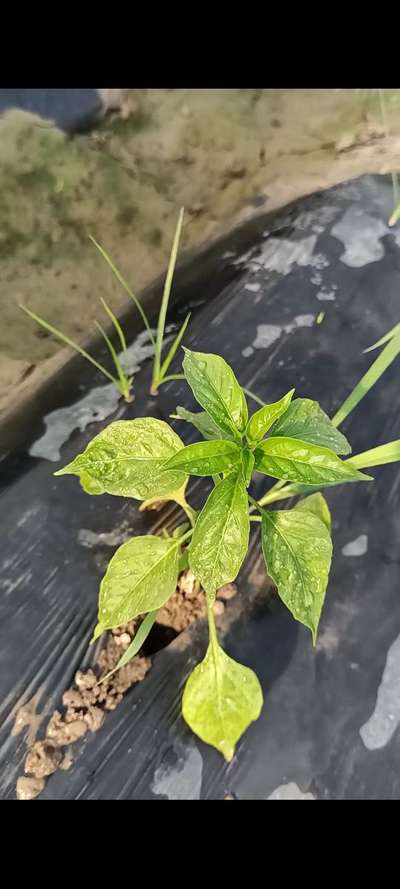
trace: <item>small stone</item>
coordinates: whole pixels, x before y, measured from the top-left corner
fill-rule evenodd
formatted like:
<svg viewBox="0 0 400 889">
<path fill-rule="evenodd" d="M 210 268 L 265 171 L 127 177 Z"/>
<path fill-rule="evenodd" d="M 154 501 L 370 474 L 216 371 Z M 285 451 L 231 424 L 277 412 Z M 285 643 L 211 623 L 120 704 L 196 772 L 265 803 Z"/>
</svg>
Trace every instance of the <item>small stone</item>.
<svg viewBox="0 0 400 889">
<path fill-rule="evenodd" d="M 103 723 L 105 718 L 105 712 L 99 707 L 93 706 L 89 707 L 87 711 L 83 717 L 83 719 L 91 732 L 99 730 Z"/>
<path fill-rule="evenodd" d="M 73 689 L 70 689 L 64 693 L 62 698 L 62 702 L 65 707 L 71 707 L 77 709 L 81 709 L 84 705 L 83 697 L 80 692 Z"/>
<path fill-rule="evenodd" d="M 217 617 L 221 616 L 224 612 L 225 608 L 225 606 L 223 602 L 218 600 L 214 603 L 213 607 L 213 611 L 215 616 Z"/>
<path fill-rule="evenodd" d="M 16 795 L 18 800 L 31 800 L 37 797 L 41 793 L 45 786 L 45 782 L 43 778 L 24 777 L 23 776 L 18 778 L 16 786 Z"/>
<path fill-rule="evenodd" d="M 97 683 L 97 679 L 92 669 L 85 672 L 79 671 L 75 674 L 75 683 L 79 689 L 90 689 L 94 687 Z"/>
<path fill-rule="evenodd" d="M 77 740 L 85 734 L 87 730 L 87 725 L 83 718 L 75 719 L 67 723 L 63 721 L 59 711 L 55 711 L 50 720 L 47 729 L 47 737 L 50 738 L 57 747 L 65 746 L 70 744 Z"/>
</svg>

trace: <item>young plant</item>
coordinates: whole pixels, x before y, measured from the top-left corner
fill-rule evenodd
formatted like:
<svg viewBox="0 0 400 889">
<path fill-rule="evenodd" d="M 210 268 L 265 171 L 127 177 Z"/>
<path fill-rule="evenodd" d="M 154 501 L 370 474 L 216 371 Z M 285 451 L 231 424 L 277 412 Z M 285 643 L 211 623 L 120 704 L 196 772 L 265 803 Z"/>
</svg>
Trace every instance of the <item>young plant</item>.
<svg viewBox="0 0 400 889">
<path fill-rule="evenodd" d="M 265 404 L 249 418 L 245 394 L 229 365 L 218 355 L 185 350 L 183 373 L 202 411 L 193 413 L 177 407 L 177 415 L 197 428 L 206 440 L 186 446 L 168 424 L 153 417 L 113 422 L 90 442 L 83 453 L 54 475 L 76 474 L 88 494 L 109 494 L 143 500 L 148 498 L 177 500 L 183 506 L 191 524 L 177 528 L 172 537 L 138 536 L 121 545 L 111 560 L 100 587 L 98 619 L 93 638 L 97 639 L 105 631 L 145 614 L 131 648 L 122 656 L 118 668 L 139 650 L 160 609 L 175 591 L 179 574 L 188 564 L 205 591 L 209 630 L 209 644 L 203 661 L 194 669 L 185 686 L 182 704 L 183 717 L 196 735 L 219 750 L 228 762 L 232 759 L 238 739 L 260 713 L 263 702 L 261 686 L 253 670 L 231 659 L 219 644 L 213 608 L 218 588 L 236 579 L 248 551 L 251 521 L 259 524 L 266 570 L 276 585 L 280 597 L 295 618 L 310 629 L 315 644 L 332 559 L 331 520 L 328 505 L 316 488 L 346 483 L 373 481 L 359 470 L 400 458 L 400 442 L 393 442 L 347 460 L 351 445 L 315 401 L 294 397 L 293 389 L 273 404 Z M 214 486 L 199 514 L 189 506 L 184 493 L 190 476 L 211 477 Z M 249 492 L 254 471 L 279 481 L 257 502 Z M 267 504 L 305 492 L 309 494 L 290 509 L 268 510 Z"/>
<path fill-rule="evenodd" d="M 124 399 L 128 402 L 132 401 L 131 391 L 132 387 L 133 377 L 127 377 L 123 369 L 117 353 L 110 339 L 100 324 L 96 321 L 96 325 L 103 337 L 112 358 L 117 375 L 116 376 L 111 373 L 82 347 L 77 343 L 58 329 L 43 319 L 31 310 L 20 304 L 20 308 L 31 318 L 43 328 L 86 359 L 109 380 L 114 384 Z M 123 352 L 125 352 L 127 347 L 125 337 L 120 324 L 111 309 L 103 298 L 101 298 L 102 305 L 112 322 L 120 341 Z"/>
<path fill-rule="evenodd" d="M 180 211 L 174 238 L 165 281 L 155 337 L 151 328 L 146 314 L 138 299 L 108 254 L 92 236 L 91 241 L 98 250 L 110 268 L 113 274 L 133 301 L 141 316 L 154 348 L 153 372 L 150 393 L 156 397 L 159 388 L 163 383 L 182 378 L 182 375 L 168 374 L 168 370 L 186 331 L 190 318 L 190 312 L 186 317 L 171 346 L 163 361 L 162 356 L 164 341 L 166 319 L 181 234 L 183 223 L 184 211 L 182 207 Z"/>
</svg>

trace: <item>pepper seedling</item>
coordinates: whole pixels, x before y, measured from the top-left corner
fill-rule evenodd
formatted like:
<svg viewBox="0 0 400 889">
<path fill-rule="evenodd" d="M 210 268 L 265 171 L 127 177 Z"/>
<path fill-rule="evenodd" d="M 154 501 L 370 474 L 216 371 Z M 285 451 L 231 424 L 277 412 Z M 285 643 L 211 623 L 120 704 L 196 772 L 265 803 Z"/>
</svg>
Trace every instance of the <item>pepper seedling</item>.
<svg viewBox="0 0 400 889">
<path fill-rule="evenodd" d="M 315 400 L 294 397 L 294 388 L 273 404 L 265 404 L 250 417 L 245 394 L 230 366 L 218 355 L 185 350 L 183 373 L 202 411 L 195 413 L 178 407 L 175 416 L 193 424 L 206 440 L 185 446 L 180 437 L 167 423 L 151 417 L 113 422 L 90 442 L 83 453 L 54 475 L 76 474 L 87 494 L 107 494 L 138 499 L 175 500 L 183 507 L 192 527 L 182 526 L 171 537 L 150 535 L 131 538 L 118 549 L 111 560 L 100 586 L 98 618 L 93 640 L 104 632 L 145 614 L 136 638 L 117 666 L 124 664 L 137 652 L 159 611 L 176 589 L 178 576 L 187 563 L 206 593 L 209 634 L 209 644 L 203 661 L 194 669 L 185 686 L 182 704 L 183 717 L 197 736 L 220 751 L 228 762 L 232 759 L 238 739 L 261 712 L 263 697 L 259 679 L 249 667 L 236 662 L 223 650 L 218 639 L 213 606 L 219 588 L 236 579 L 247 554 L 251 523 L 258 523 L 266 569 L 276 586 L 280 597 L 295 619 L 310 629 L 314 646 L 328 581 L 332 555 L 331 520 L 328 504 L 317 488 L 374 480 L 361 469 L 400 459 L 400 442 L 392 442 L 349 459 L 352 446 Z M 188 504 L 185 491 L 190 476 L 211 477 L 214 486 L 199 514 Z M 254 471 L 277 481 L 258 502 L 250 492 Z M 269 509 L 270 503 L 306 493 L 291 509 Z"/>
</svg>

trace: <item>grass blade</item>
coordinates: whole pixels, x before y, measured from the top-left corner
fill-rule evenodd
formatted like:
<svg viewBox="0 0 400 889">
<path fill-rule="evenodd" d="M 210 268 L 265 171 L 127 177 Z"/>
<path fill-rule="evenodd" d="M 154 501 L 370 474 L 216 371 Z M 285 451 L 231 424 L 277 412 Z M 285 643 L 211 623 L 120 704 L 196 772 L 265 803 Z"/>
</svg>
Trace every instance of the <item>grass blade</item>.
<svg viewBox="0 0 400 889">
<path fill-rule="evenodd" d="M 159 386 L 171 381 L 175 381 L 182 380 L 186 379 L 184 375 L 185 374 L 173 374 L 166 376 L 159 382 Z"/>
<path fill-rule="evenodd" d="M 111 320 L 118 335 L 121 345 L 123 351 L 127 351 L 127 345 L 124 333 L 120 324 L 118 320 L 104 299 L 101 296 L 100 300 L 106 312 Z"/>
<path fill-rule="evenodd" d="M 89 235 L 90 239 L 107 263 L 116 278 L 128 294 L 134 303 L 141 316 L 153 345 L 156 349 L 156 343 L 145 312 L 140 302 L 128 285 L 126 281 L 116 267 L 108 254 L 94 238 L 93 236 Z"/>
<path fill-rule="evenodd" d="M 163 293 L 158 320 L 156 344 L 156 350 L 154 362 L 153 382 L 155 389 L 160 381 L 160 375 L 161 355 L 163 343 L 165 327 L 166 317 L 178 251 L 181 232 L 183 223 L 184 209 L 181 208 L 176 229 L 169 262 Z"/>
<path fill-rule="evenodd" d="M 119 377 L 119 383 L 116 383 L 121 393 L 127 401 L 130 397 L 130 383 L 123 370 L 117 354 L 111 341 L 102 327 L 100 323 L 97 320 L 95 323 L 106 343 L 111 355 Z"/>
<path fill-rule="evenodd" d="M 355 468 L 360 469 L 388 464 L 400 460 L 400 440 L 395 440 L 381 445 L 350 458 L 347 462 L 351 463 Z"/>
<path fill-rule="evenodd" d="M 370 352 L 384 345 L 391 340 L 400 333 L 400 323 L 398 323 L 390 330 L 380 339 L 372 345 L 363 351 L 363 354 Z"/>
<path fill-rule="evenodd" d="M 400 201 L 395 208 L 389 220 L 388 224 L 390 227 L 395 225 L 398 220 L 399 220 L 400 216 Z"/>
<path fill-rule="evenodd" d="M 252 392 L 244 387 L 242 387 L 243 390 L 248 397 L 252 399 L 257 403 L 262 406 L 265 406 L 266 403 L 262 400 L 256 395 Z"/>
<path fill-rule="evenodd" d="M 169 351 L 161 367 L 160 372 L 160 382 L 161 382 L 170 365 L 181 342 L 183 338 L 187 328 L 191 315 L 191 313 L 188 313 L 174 341 L 171 346 Z"/>
<path fill-rule="evenodd" d="M 391 339 L 381 353 L 349 395 L 332 419 L 333 424 L 338 427 L 351 412 L 360 402 L 375 384 L 399 354 L 400 352 L 400 334 Z"/>
<path fill-rule="evenodd" d="M 128 648 L 121 657 L 113 670 L 108 673 L 97 683 L 100 684 L 111 677 L 115 672 L 124 666 L 137 654 L 144 643 L 150 632 L 157 616 L 158 611 L 154 611 L 148 613 L 140 625 L 131 643 Z"/>
<path fill-rule="evenodd" d="M 94 366 L 98 370 L 119 388 L 118 380 L 111 374 L 87 352 L 82 347 L 60 331 L 54 327 L 32 311 L 21 304 L 19 307 L 38 324 L 51 333 L 82 356 Z"/>
</svg>

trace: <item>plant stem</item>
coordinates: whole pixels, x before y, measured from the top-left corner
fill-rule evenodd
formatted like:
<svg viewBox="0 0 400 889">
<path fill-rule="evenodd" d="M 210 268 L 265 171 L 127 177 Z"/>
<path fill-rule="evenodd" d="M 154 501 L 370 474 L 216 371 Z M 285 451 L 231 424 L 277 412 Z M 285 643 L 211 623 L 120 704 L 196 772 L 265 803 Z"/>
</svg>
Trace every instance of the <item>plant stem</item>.
<svg viewBox="0 0 400 889">
<path fill-rule="evenodd" d="M 193 530 L 195 525 L 198 513 L 188 503 L 185 498 L 184 501 L 179 501 L 179 505 L 181 506 L 188 518 Z"/>
<path fill-rule="evenodd" d="M 213 598 L 206 593 L 207 613 L 209 630 L 210 642 L 214 657 L 218 655 L 219 646 L 213 607 L 215 596 Z"/>
</svg>

